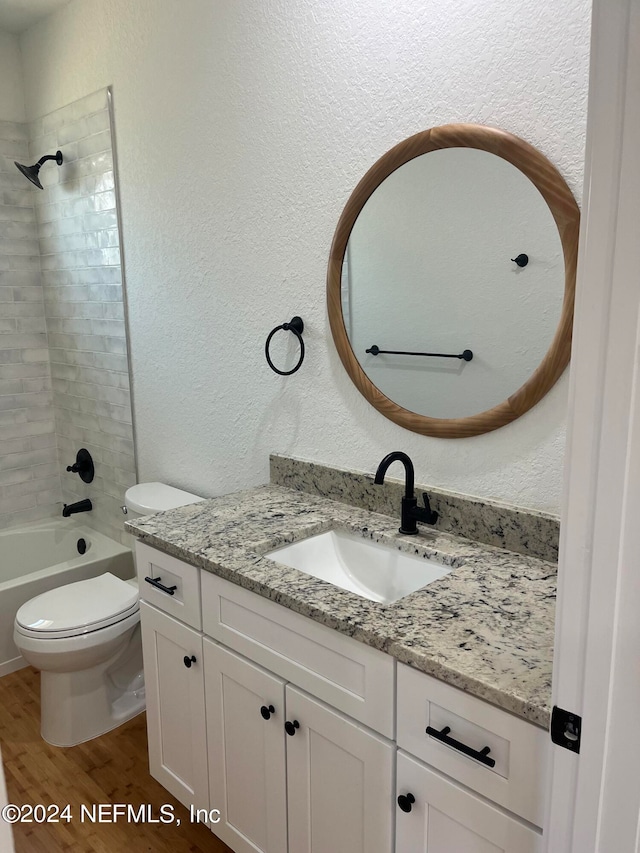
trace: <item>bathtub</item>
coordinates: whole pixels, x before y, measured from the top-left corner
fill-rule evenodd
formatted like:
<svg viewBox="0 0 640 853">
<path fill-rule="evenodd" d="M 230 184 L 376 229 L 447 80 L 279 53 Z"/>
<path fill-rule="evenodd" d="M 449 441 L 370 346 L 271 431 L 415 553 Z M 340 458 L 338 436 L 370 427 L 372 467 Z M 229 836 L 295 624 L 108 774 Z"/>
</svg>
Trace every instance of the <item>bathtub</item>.
<svg viewBox="0 0 640 853">
<path fill-rule="evenodd" d="M 13 642 L 13 628 L 15 616 L 20 606 L 33 597 L 50 589 L 110 572 L 125 580 L 135 576 L 132 551 L 73 519 L 60 518 L 0 531 L 0 677 L 26 665 Z M 85 539 L 86 551 L 82 556 L 78 551 L 78 539 Z"/>
</svg>

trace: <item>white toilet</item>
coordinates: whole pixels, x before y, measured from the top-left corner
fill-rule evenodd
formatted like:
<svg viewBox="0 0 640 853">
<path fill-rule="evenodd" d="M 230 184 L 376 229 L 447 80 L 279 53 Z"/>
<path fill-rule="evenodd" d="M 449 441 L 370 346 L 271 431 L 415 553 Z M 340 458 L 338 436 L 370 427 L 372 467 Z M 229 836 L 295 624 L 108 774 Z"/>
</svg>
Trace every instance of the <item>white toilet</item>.
<svg viewBox="0 0 640 853">
<path fill-rule="evenodd" d="M 97 577 L 59 587 L 35 597 L 19 608 L 14 625 L 14 642 L 27 662 L 41 671 L 41 735 L 49 743 L 56 746 L 73 746 L 109 732 L 145 709 L 145 694 L 141 644 L 138 585 L 136 578 L 125 581 L 107 572 Z M 149 514 L 203 500 L 199 497 L 160 483 L 135 485 L 126 492 L 125 501 L 132 514 Z"/>
</svg>

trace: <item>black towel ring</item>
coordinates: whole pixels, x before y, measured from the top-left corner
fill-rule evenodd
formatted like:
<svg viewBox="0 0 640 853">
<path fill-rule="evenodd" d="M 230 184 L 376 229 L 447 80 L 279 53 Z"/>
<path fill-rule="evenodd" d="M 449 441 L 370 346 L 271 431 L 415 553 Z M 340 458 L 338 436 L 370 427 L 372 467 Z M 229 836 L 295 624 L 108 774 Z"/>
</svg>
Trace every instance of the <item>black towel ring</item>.
<svg viewBox="0 0 640 853">
<path fill-rule="evenodd" d="M 276 373 L 283 376 L 290 375 L 298 371 L 303 362 L 305 354 L 305 347 L 302 335 L 304 328 L 303 320 L 298 316 L 294 316 L 290 322 L 278 326 L 271 331 L 267 338 L 265 345 L 265 355 L 267 362 L 272 370 Z M 293 332 L 298 339 L 300 346 L 300 357 L 293 369 L 287 371 L 283 371 L 275 367 L 270 357 L 269 350 L 269 346 L 272 338 L 278 330 L 287 330 Z"/>
</svg>

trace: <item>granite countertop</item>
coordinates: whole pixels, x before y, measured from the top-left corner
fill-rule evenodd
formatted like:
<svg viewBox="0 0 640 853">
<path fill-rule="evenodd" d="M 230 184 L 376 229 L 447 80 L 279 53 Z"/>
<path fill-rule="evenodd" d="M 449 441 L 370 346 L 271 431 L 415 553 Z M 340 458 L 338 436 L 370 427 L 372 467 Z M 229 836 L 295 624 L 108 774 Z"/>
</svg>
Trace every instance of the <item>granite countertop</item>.
<svg viewBox="0 0 640 853">
<path fill-rule="evenodd" d="M 398 533 L 398 519 L 278 486 L 268 485 L 127 522 L 127 529 L 141 540 L 195 566 L 218 575 L 382 651 L 407 664 L 541 726 L 549 726 L 557 569 L 555 564 L 422 527 L 418 536 L 404 536 Z M 373 602 L 263 557 L 271 549 L 334 528 L 340 528 L 421 556 L 432 557 L 454 567 L 450 574 L 390 605 Z"/>
</svg>

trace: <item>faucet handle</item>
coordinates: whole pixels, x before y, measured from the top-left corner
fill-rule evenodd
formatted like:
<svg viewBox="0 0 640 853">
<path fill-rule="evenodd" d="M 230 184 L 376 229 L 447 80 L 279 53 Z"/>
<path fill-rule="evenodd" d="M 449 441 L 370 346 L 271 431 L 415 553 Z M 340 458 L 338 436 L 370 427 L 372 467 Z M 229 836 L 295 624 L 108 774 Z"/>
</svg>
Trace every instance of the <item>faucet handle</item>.
<svg viewBox="0 0 640 853">
<path fill-rule="evenodd" d="M 427 516 L 426 523 L 433 525 L 438 521 L 439 515 L 436 511 L 431 511 L 430 501 L 427 493 L 423 492 L 422 494 L 425 510 Z"/>
<path fill-rule="evenodd" d="M 94 464 L 91 455 L 87 449 L 81 448 L 77 453 L 75 463 L 66 467 L 67 472 L 75 473 L 79 474 L 80 478 L 87 484 L 93 481 L 95 474 Z"/>
</svg>

